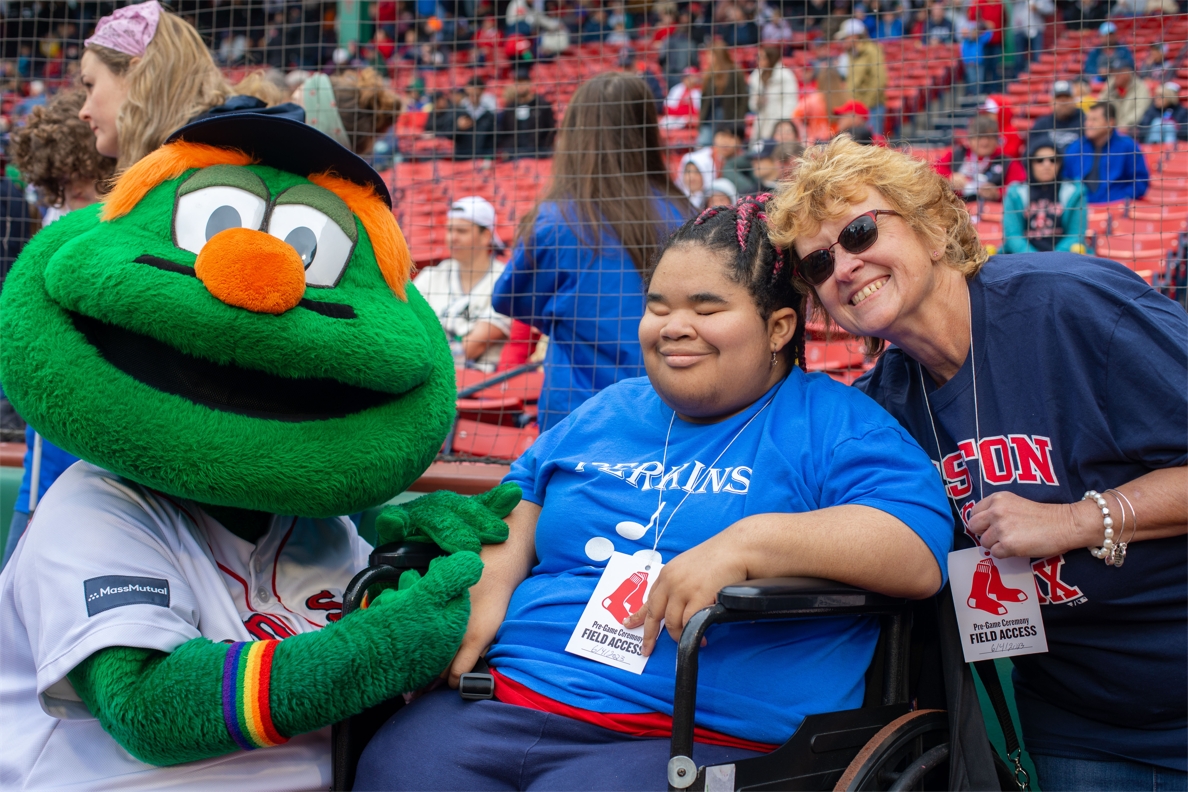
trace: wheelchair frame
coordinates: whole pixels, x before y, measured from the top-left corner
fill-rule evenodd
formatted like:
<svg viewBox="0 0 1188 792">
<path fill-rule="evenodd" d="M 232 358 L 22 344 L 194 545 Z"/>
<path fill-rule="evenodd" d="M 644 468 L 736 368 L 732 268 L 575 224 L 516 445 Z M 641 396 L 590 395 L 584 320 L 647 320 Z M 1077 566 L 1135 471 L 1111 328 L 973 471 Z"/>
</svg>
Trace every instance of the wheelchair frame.
<svg viewBox="0 0 1188 792">
<path fill-rule="evenodd" d="M 937 785 L 934 774 L 948 763 L 950 730 L 944 710 L 910 708 L 908 697 L 911 615 L 907 601 L 818 578 L 774 578 L 730 585 L 720 590 L 716 604 L 697 612 L 686 625 L 679 643 L 668 779 L 670 790 L 697 792 L 836 789 L 840 790 L 913 789 L 932 776 L 934 788 L 947 789 L 947 777 Z M 692 759 L 698 659 L 701 640 L 712 625 L 730 622 L 846 616 L 876 615 L 881 618 L 881 635 L 867 683 L 882 678 L 877 706 L 807 716 L 789 740 L 771 753 L 730 764 L 698 768 Z M 398 697 L 332 726 L 332 790 L 352 790 L 356 765 L 365 745 L 384 722 L 404 703 Z M 343 616 L 361 606 L 368 590 L 378 584 L 395 584 L 407 568 L 425 569 L 432 558 L 444 553 L 432 545 L 410 543 L 380 547 L 370 557 L 371 565 L 351 580 L 343 596 Z"/>
</svg>

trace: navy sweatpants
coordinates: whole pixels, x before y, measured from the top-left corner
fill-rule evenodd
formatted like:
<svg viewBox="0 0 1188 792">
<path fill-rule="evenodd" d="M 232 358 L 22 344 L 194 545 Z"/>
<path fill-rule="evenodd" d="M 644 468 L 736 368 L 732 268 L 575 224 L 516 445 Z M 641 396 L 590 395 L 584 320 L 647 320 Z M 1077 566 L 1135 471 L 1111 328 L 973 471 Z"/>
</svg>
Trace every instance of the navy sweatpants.
<svg viewBox="0 0 1188 792">
<path fill-rule="evenodd" d="M 401 709 L 379 731 L 366 748 L 358 765 L 355 790 L 502 790 L 667 790 L 666 772 L 670 742 L 667 738 L 642 738 L 625 735 L 562 716 L 493 701 L 463 701 L 455 690 L 437 689 Z M 698 765 L 727 763 L 759 755 L 743 749 L 695 744 L 694 759 Z"/>
</svg>

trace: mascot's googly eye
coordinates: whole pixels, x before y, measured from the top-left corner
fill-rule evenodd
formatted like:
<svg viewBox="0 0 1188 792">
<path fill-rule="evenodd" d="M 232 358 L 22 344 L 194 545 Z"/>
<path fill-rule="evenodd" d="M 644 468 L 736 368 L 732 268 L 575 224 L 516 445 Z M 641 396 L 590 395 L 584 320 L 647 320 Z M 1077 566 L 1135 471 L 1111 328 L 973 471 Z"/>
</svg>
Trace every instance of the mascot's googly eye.
<svg viewBox="0 0 1188 792">
<path fill-rule="evenodd" d="M 174 219 L 174 241 L 178 247 L 197 254 L 211 237 L 223 230 L 236 227 L 259 229 L 262 224 L 267 205 L 262 198 L 239 188 L 227 186 L 212 186 L 193 191 L 181 196 L 178 201 Z"/>
<path fill-rule="evenodd" d="M 287 242 L 301 255 L 306 271 L 306 282 L 309 287 L 332 287 L 336 285 L 350 258 L 353 244 L 337 223 L 321 211 L 302 204 L 283 204 L 275 207 L 269 220 L 268 234 Z"/>
</svg>

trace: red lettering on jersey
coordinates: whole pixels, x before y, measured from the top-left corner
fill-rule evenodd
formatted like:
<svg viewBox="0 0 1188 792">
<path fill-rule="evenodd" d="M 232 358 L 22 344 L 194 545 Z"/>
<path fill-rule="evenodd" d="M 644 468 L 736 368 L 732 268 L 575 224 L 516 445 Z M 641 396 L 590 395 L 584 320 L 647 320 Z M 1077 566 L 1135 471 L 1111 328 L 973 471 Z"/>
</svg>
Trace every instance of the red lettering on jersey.
<svg viewBox="0 0 1188 792">
<path fill-rule="evenodd" d="M 1003 435 L 982 439 L 979 446 L 982 474 L 986 482 L 995 485 L 1006 485 L 1015 479 L 1015 471 L 1009 445 L 1007 440 Z"/>
<path fill-rule="evenodd" d="M 968 469 L 963 460 L 961 452 L 955 452 L 945 457 L 942 462 L 943 468 L 943 476 L 946 482 L 949 496 L 955 499 L 960 499 L 969 495 L 972 490 L 972 486 Z"/>
<path fill-rule="evenodd" d="M 281 621 L 267 614 L 261 613 L 253 613 L 251 617 L 244 621 L 244 625 L 250 634 L 258 640 L 282 640 L 295 634 L 288 626 Z"/>
<path fill-rule="evenodd" d="M 1076 585 L 1070 586 L 1061 580 L 1061 569 L 1065 562 L 1063 555 L 1060 555 L 1033 562 L 1032 569 L 1038 583 L 1042 583 L 1046 590 L 1046 594 L 1037 587 L 1041 604 L 1060 604 L 1084 597 L 1080 589 Z"/>
<path fill-rule="evenodd" d="M 1051 459 L 1051 442 L 1049 438 L 1039 436 L 1009 435 L 1008 439 L 1014 448 L 1017 459 L 1017 481 L 1021 483 L 1035 484 L 1042 483 L 1054 486 L 1058 485 Z"/>
<path fill-rule="evenodd" d="M 969 439 L 958 444 L 958 448 L 963 458 L 967 462 L 977 460 L 976 450 L 973 439 Z"/>
<path fill-rule="evenodd" d="M 305 607 L 310 610 L 318 610 L 327 611 L 326 618 L 328 622 L 335 622 L 342 618 L 342 602 L 334 599 L 334 595 L 328 590 L 323 590 L 307 598 L 305 603 Z"/>
</svg>

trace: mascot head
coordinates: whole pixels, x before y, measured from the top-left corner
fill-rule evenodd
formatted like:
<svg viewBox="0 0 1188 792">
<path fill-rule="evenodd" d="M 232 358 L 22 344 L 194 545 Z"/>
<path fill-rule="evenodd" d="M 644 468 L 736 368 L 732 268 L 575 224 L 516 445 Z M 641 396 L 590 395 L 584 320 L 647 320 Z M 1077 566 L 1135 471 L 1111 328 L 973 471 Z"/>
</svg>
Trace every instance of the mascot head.
<svg viewBox="0 0 1188 792">
<path fill-rule="evenodd" d="M 407 487 L 432 461 L 451 425 L 455 389 L 452 360 L 437 318 L 408 281 L 412 264 L 382 180 L 366 163 L 322 133 L 289 118 L 244 112 L 211 117 L 178 130 L 165 145 L 123 173 L 103 204 L 70 214 L 35 237 L 12 268 L 0 304 L 0 379 L 16 410 L 50 441 L 105 469 L 157 490 L 209 504 L 312 517 L 346 514 L 383 502 Z"/>
</svg>

